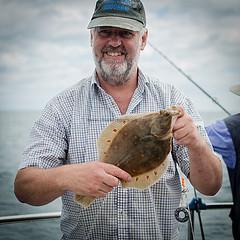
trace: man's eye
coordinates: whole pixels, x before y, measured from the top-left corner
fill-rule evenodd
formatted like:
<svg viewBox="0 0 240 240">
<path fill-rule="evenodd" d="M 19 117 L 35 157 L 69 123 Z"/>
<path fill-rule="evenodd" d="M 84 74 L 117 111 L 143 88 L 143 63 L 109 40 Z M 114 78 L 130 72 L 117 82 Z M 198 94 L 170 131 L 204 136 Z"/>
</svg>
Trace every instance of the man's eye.
<svg viewBox="0 0 240 240">
<path fill-rule="evenodd" d="M 121 37 L 122 38 L 129 39 L 133 38 L 134 34 L 132 31 L 125 30 L 117 31 L 116 32 L 111 30 L 112 29 L 102 29 L 97 31 L 99 36 L 104 38 L 108 38 L 116 35 L 117 36 Z"/>
<path fill-rule="evenodd" d="M 97 33 L 102 37 L 110 37 L 112 33 L 111 31 L 107 30 L 101 30 Z"/>
<path fill-rule="evenodd" d="M 133 37 L 133 33 L 129 31 L 121 31 L 119 35 L 123 38 L 127 38 L 128 39 Z"/>
</svg>

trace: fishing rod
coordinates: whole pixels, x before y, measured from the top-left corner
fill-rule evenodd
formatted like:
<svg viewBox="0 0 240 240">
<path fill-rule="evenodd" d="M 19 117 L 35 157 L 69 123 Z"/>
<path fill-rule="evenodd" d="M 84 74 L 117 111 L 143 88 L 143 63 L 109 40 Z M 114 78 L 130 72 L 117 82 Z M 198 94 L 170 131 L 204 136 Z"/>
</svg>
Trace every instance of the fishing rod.
<svg viewBox="0 0 240 240">
<path fill-rule="evenodd" d="M 154 51 L 155 51 L 159 54 L 171 65 L 186 78 L 198 88 L 208 97 L 218 106 L 228 115 L 231 116 L 231 113 L 227 110 L 214 98 L 205 90 L 198 84 L 187 74 L 171 60 L 156 47 L 150 42 L 148 42 L 148 43 Z"/>
</svg>

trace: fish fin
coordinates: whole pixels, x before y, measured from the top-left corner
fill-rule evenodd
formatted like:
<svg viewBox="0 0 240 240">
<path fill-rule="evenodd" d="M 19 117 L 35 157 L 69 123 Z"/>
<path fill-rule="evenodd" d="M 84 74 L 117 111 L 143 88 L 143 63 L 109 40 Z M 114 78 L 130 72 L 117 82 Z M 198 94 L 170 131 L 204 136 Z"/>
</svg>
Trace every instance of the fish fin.
<svg viewBox="0 0 240 240">
<path fill-rule="evenodd" d="M 102 161 L 107 153 L 108 150 L 113 140 L 119 131 L 127 122 L 127 120 L 122 119 L 118 119 L 118 120 L 111 122 L 101 133 L 97 141 L 97 146 L 99 157 L 100 160 Z"/>
<path fill-rule="evenodd" d="M 74 198 L 74 201 L 78 204 L 82 206 L 84 208 L 88 208 L 96 199 L 95 197 L 87 196 L 83 196 L 76 194 Z"/>
<path fill-rule="evenodd" d="M 150 114 L 154 113 L 156 112 L 146 112 L 142 113 L 138 113 L 134 114 L 123 115 L 119 117 L 120 120 L 124 119 L 122 120 L 128 120 L 126 121 L 137 119 Z"/>
<path fill-rule="evenodd" d="M 155 168 L 154 169 L 142 174 L 132 177 L 132 180 L 129 182 L 122 181 L 122 184 L 123 188 L 133 188 L 137 189 L 142 190 L 146 189 L 150 187 L 154 184 L 159 181 L 160 177 L 164 174 L 169 164 L 169 158 L 167 157 L 162 164 Z"/>
</svg>

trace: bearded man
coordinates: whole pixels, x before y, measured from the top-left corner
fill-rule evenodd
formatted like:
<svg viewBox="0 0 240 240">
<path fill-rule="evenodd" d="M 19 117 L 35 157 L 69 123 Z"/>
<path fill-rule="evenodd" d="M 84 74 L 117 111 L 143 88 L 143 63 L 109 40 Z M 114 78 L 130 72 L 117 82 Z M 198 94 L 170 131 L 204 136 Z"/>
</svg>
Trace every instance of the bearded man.
<svg viewBox="0 0 240 240">
<path fill-rule="evenodd" d="M 96 69 L 94 76 L 81 80 L 78 84 L 55 97 L 47 104 L 41 117 L 35 124 L 31 133 L 30 143 L 27 147 L 15 181 L 15 194 L 20 201 L 33 205 L 44 205 L 61 196 L 63 204 L 61 222 L 62 239 L 159 239 L 178 239 L 177 221 L 174 216 L 175 209 L 180 205 L 181 189 L 177 164 L 195 187 L 201 192 L 208 195 L 214 195 L 221 187 L 222 175 L 220 160 L 214 155 L 201 119 L 190 100 L 171 85 L 165 84 L 144 74 L 138 67 L 138 60 L 141 52 L 146 46 L 148 34 L 144 8 L 140 0 L 98 0 L 93 16 L 88 26 L 91 36 L 91 43 Z M 96 142 L 101 131 L 112 121 L 124 114 L 133 114 L 147 112 L 155 112 L 173 105 L 182 105 L 178 108 L 181 113 L 173 126 L 173 134 L 174 140 L 168 168 L 160 180 L 148 189 L 141 191 L 134 189 L 124 189 L 119 184 L 119 180 L 130 181 L 131 177 L 128 173 L 113 165 L 98 161 Z M 98 197 L 89 208 L 85 209 L 73 201 L 75 195 Z"/>
</svg>

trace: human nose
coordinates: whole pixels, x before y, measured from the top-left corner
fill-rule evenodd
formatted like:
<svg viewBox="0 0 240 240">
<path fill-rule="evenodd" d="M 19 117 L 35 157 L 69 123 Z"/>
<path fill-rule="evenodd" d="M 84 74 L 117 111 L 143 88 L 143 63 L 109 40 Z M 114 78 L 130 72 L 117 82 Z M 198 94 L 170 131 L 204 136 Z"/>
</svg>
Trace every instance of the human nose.
<svg viewBox="0 0 240 240">
<path fill-rule="evenodd" d="M 111 46 L 116 47 L 121 45 L 121 36 L 120 38 L 119 34 L 114 33 L 116 34 L 112 34 L 110 38 L 109 43 Z"/>
</svg>

